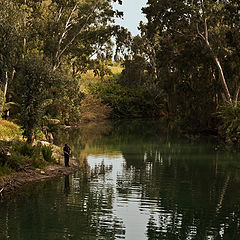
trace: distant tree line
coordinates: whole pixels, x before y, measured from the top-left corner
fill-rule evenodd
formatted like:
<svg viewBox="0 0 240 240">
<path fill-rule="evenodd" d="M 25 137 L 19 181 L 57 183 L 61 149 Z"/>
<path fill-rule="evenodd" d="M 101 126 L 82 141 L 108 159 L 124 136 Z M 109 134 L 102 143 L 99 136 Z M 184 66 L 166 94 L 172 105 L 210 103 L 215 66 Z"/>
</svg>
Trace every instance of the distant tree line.
<svg viewBox="0 0 240 240">
<path fill-rule="evenodd" d="M 229 143 L 238 143 L 240 134 L 240 109 L 238 104 L 240 87 L 240 70 L 239 66 L 240 54 L 240 2 L 236 0 L 221 1 L 207 0 L 148 0 L 147 6 L 142 9 L 148 21 L 139 25 L 140 35 L 132 37 L 128 30 L 114 24 L 114 17 L 121 17 L 122 13 L 113 9 L 111 0 L 91 0 L 87 1 L 73 0 L 66 1 L 56 0 L 0 0 L 0 71 L 1 81 L 0 100 L 0 114 L 3 116 L 7 109 L 11 109 L 11 114 L 20 123 L 29 142 L 33 141 L 36 130 L 43 125 L 43 119 L 56 118 L 66 124 L 76 124 L 83 115 L 83 119 L 102 117 L 133 118 L 164 118 L 179 125 L 186 131 L 220 133 Z M 83 91 L 81 84 L 82 74 L 91 70 L 101 79 L 97 84 L 89 82 Z M 123 70 L 121 74 L 113 74 L 106 80 L 104 76 L 110 74 L 109 65 L 113 64 L 113 35 L 115 39 L 116 49 L 114 59 L 116 64 L 122 65 Z"/>
</svg>

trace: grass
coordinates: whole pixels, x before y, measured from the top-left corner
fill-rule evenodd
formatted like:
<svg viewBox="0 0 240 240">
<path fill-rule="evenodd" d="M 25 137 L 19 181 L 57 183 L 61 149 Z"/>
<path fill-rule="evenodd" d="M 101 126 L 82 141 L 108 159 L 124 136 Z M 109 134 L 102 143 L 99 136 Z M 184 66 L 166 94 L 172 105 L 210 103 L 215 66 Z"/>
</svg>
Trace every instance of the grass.
<svg viewBox="0 0 240 240">
<path fill-rule="evenodd" d="M 0 167 L 0 177 L 7 175 L 8 175 L 15 172 L 15 171 L 7 166 L 3 166 L 5 167 Z"/>
<path fill-rule="evenodd" d="M 22 131 L 19 126 L 15 124 L 12 122 L 4 120 L 0 120 L 0 139 L 4 140 L 9 139 L 7 140 L 11 139 L 16 138 L 14 137 L 20 136 L 22 135 Z"/>
<path fill-rule="evenodd" d="M 42 168 L 46 167 L 49 163 L 56 163 L 56 159 L 52 156 L 53 150 L 51 146 L 45 146 L 40 144 L 32 146 L 25 142 L 19 141 L 0 141 L 0 176 L 6 175 L 11 173 L 16 172 L 22 171 L 26 166 L 33 169 L 38 168 Z"/>
<path fill-rule="evenodd" d="M 103 80 L 102 80 L 100 76 L 95 76 L 93 70 L 90 70 L 85 73 L 81 75 L 81 81 L 82 89 L 83 89 L 87 88 L 89 84 L 94 84 L 99 82 L 102 81 L 106 81 L 120 75 L 123 69 L 123 67 L 119 66 L 110 66 L 109 68 L 113 74 L 104 76 Z"/>
</svg>

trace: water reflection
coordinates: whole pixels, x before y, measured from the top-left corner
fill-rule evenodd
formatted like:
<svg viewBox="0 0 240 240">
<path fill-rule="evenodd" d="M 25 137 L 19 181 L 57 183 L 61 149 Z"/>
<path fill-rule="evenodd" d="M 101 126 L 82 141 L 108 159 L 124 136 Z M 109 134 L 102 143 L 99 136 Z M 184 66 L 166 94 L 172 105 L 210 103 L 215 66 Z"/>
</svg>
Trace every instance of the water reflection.
<svg viewBox="0 0 240 240">
<path fill-rule="evenodd" d="M 174 136 L 167 132 L 163 133 L 159 123 L 124 122 L 107 128 L 97 137 L 92 138 L 87 134 L 80 131 L 69 136 L 76 136 L 77 140 L 72 139 L 73 149 L 83 157 L 83 171 L 61 179 L 36 184 L 25 189 L 26 194 L 1 204 L 0 219 L 0 239 L 21 240 L 42 239 L 107 240 L 119 239 L 134 240 L 177 239 L 183 240 L 200 239 L 225 240 L 229 239 L 236 240 L 240 239 L 240 170 L 239 155 L 232 153 L 215 152 L 209 140 L 194 142 Z"/>
<path fill-rule="evenodd" d="M 65 180 L 64 183 L 64 192 L 67 196 L 70 192 L 70 188 L 69 179 L 69 175 L 66 175 L 64 179 Z"/>
</svg>

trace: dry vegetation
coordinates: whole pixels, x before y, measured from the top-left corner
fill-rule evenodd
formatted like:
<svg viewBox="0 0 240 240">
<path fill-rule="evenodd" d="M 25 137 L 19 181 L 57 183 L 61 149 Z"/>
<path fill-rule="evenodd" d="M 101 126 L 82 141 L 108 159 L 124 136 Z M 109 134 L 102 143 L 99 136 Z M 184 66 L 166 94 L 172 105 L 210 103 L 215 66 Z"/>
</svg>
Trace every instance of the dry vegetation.
<svg viewBox="0 0 240 240">
<path fill-rule="evenodd" d="M 0 120 L 0 139 L 3 140 L 10 140 L 16 137 L 20 137 L 22 135 L 22 131 L 19 126 L 11 122 L 4 120 Z"/>
</svg>

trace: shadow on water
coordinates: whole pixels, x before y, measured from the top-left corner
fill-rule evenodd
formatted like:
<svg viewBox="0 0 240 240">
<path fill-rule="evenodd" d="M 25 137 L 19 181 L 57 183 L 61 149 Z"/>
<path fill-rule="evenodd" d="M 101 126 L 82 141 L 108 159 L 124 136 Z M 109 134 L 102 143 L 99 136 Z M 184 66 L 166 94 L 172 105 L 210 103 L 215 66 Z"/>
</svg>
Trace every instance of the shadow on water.
<svg viewBox="0 0 240 240">
<path fill-rule="evenodd" d="M 119 121 L 100 125 L 84 126 L 79 129 L 64 130 L 56 139 L 59 143 L 67 141 L 83 160 L 83 171 L 63 178 L 46 182 L 35 184 L 23 190 L 25 194 L 12 200 L 1 204 L 0 221 L 0 239 L 20 240 L 37 239 L 46 240 L 70 239 L 77 240 L 82 239 L 111 240 L 115 239 L 140 240 L 171 239 L 189 240 L 193 239 L 226 240 L 240 240 L 240 157 L 238 153 L 215 151 L 213 140 L 198 138 L 194 141 L 184 138 L 167 129 L 163 123 L 151 121 Z"/>
<path fill-rule="evenodd" d="M 66 175 L 64 178 L 65 182 L 64 180 L 64 192 L 66 195 L 70 194 L 70 188 L 69 179 L 69 175 Z"/>
</svg>

